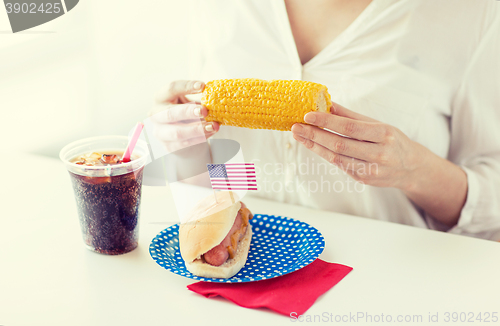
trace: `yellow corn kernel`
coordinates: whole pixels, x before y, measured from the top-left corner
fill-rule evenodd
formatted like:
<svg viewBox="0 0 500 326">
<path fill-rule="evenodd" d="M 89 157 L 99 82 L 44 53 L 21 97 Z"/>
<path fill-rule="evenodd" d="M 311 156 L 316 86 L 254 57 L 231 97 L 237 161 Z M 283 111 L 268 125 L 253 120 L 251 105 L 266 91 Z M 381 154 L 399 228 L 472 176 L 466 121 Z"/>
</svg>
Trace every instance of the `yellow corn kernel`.
<svg viewBox="0 0 500 326">
<path fill-rule="evenodd" d="M 287 131 L 291 130 L 292 125 L 296 123 L 305 123 L 303 119 L 305 114 L 312 111 L 329 112 L 332 102 L 326 86 L 308 81 L 294 80 L 269 80 L 249 79 L 232 79 L 214 80 L 206 83 L 201 102 L 209 110 L 205 121 L 216 121 L 223 125 L 227 125 L 255 129 L 269 129 Z"/>
</svg>

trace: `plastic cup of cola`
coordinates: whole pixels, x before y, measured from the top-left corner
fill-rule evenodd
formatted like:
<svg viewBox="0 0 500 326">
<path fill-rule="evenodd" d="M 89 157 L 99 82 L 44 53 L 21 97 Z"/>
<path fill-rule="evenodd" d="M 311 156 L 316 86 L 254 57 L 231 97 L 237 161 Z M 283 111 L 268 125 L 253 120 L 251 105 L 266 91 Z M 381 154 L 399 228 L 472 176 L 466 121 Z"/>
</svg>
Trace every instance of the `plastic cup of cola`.
<svg viewBox="0 0 500 326">
<path fill-rule="evenodd" d="M 123 254 L 132 251 L 138 246 L 139 214 L 143 169 L 149 158 L 149 152 L 147 143 L 139 139 L 131 156 L 131 161 L 122 164 L 119 160 L 129 141 L 127 136 L 100 136 L 80 140 L 69 144 L 61 150 L 60 157 L 69 172 L 76 200 L 78 215 L 84 242 L 88 249 L 102 254 L 115 255 Z M 91 163 L 104 154 L 106 159 L 97 164 Z M 82 155 L 88 159 L 81 159 Z"/>
</svg>

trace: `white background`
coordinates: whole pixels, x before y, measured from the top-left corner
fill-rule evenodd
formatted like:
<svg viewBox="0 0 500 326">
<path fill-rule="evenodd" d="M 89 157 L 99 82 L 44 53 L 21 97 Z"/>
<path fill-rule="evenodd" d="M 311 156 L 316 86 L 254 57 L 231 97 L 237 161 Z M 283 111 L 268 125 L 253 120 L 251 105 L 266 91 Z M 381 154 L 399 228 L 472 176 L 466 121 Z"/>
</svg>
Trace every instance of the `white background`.
<svg viewBox="0 0 500 326">
<path fill-rule="evenodd" d="M 139 121 L 143 120 L 152 106 L 155 94 L 172 80 L 186 78 L 187 60 L 188 1 L 160 0 L 147 1 L 83 0 L 68 13 L 52 21 L 25 31 L 13 34 L 2 3 L 0 10 L 0 135 L 3 149 L 57 156 L 60 149 L 71 141 L 86 137 L 108 134 L 126 134 Z"/>
</svg>

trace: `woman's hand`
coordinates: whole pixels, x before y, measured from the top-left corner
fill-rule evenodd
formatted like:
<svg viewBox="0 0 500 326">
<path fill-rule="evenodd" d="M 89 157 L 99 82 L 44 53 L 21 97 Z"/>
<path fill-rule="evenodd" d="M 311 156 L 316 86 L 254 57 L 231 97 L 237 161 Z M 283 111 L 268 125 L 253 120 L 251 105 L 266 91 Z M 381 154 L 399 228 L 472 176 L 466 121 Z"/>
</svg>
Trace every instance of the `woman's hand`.
<svg viewBox="0 0 500 326">
<path fill-rule="evenodd" d="M 164 143 L 168 151 L 171 152 L 193 145 L 204 142 L 208 138 L 214 135 L 219 129 L 219 124 L 216 122 L 207 122 L 203 119 L 207 114 L 207 109 L 198 102 L 190 102 L 186 97 L 187 94 L 197 94 L 203 91 L 205 84 L 200 81 L 183 81 L 181 80 L 172 82 L 166 91 L 162 92 L 157 96 L 156 105 L 149 114 L 155 126 L 155 136 Z"/>
<path fill-rule="evenodd" d="M 467 190 L 467 179 L 464 171 L 454 164 L 439 157 L 423 146 L 413 141 L 397 128 L 380 122 L 344 108 L 338 104 L 334 104 L 331 109 L 332 114 L 317 112 L 312 112 L 305 115 L 305 121 L 311 125 L 295 124 L 292 128 L 294 138 L 305 146 L 325 159 L 329 162 L 338 166 L 356 180 L 372 186 L 385 187 L 394 187 L 400 189 L 412 200 L 432 216 L 444 223 L 454 226 L 465 202 Z M 320 128 L 325 128 L 343 135 L 336 134 Z"/>
<path fill-rule="evenodd" d="M 331 107 L 332 114 L 317 112 L 308 113 L 304 120 L 312 125 L 296 124 L 292 127 L 293 137 L 305 146 L 331 163 L 336 165 L 349 174 L 356 180 L 371 186 L 405 188 L 410 182 L 419 166 L 419 162 L 422 158 L 422 147 L 412 141 L 398 129 L 394 127 L 348 110 L 338 105 Z M 320 128 L 325 128 L 346 136 L 344 137 Z"/>
</svg>

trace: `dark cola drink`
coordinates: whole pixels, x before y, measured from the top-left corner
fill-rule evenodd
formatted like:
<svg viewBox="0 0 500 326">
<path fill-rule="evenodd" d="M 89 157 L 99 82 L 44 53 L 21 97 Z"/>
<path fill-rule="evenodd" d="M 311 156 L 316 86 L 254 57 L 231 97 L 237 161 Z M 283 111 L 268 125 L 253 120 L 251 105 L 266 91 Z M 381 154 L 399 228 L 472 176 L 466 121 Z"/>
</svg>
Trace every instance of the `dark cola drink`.
<svg viewBox="0 0 500 326">
<path fill-rule="evenodd" d="M 73 158 L 70 162 L 90 171 L 89 175 L 82 175 L 69 171 L 74 191 L 83 239 L 87 247 L 95 252 L 112 255 L 127 253 L 135 249 L 138 244 L 138 226 L 143 167 L 129 172 L 125 168 L 119 174 L 120 165 L 125 164 L 121 160 L 121 154 L 110 152 L 90 152 Z"/>
<path fill-rule="evenodd" d="M 143 168 L 150 159 L 148 143 L 138 139 L 127 163 L 122 161 L 122 156 L 130 141 L 129 137 L 109 135 L 87 138 L 70 143 L 61 150 L 59 156 L 69 173 L 75 196 L 77 207 L 77 212 L 67 212 L 71 214 L 78 215 L 83 239 L 87 248 L 97 253 L 112 255 L 124 254 L 133 250 L 138 246 L 139 214 Z"/>
</svg>

